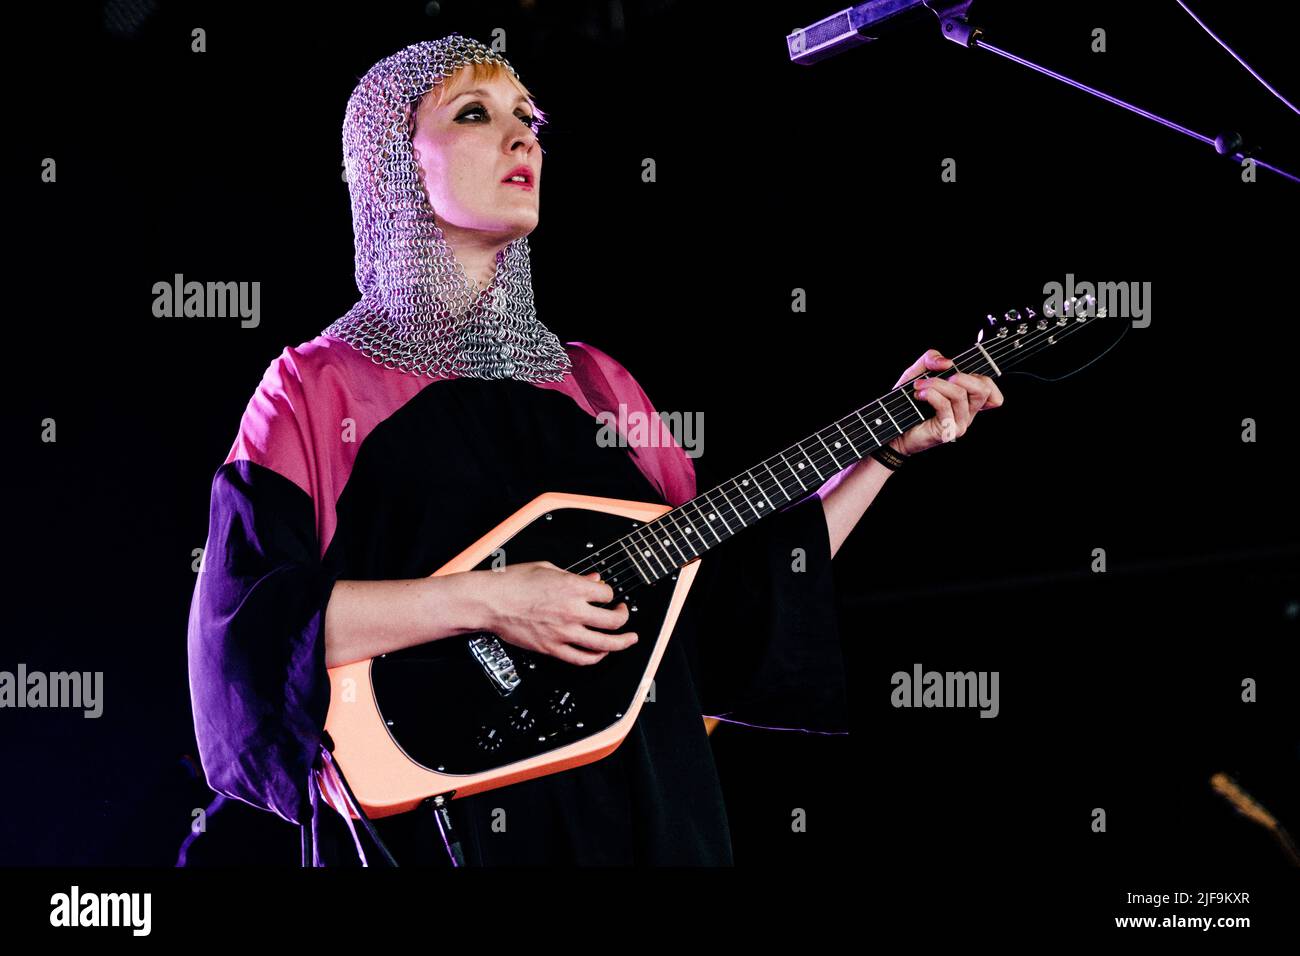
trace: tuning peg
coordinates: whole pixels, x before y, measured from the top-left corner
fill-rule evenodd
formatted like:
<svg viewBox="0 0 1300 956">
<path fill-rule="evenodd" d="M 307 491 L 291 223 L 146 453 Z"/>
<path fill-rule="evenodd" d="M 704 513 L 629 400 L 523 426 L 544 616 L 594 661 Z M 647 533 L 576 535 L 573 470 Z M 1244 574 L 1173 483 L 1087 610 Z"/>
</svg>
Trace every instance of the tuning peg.
<svg viewBox="0 0 1300 956">
<path fill-rule="evenodd" d="M 990 325 L 995 325 L 998 320 L 991 314 L 987 314 L 986 318 L 987 318 Z"/>
<path fill-rule="evenodd" d="M 1004 314 L 1006 321 L 1013 324 L 1020 321 L 1020 314 L 1017 310 L 1013 309 Z"/>
</svg>

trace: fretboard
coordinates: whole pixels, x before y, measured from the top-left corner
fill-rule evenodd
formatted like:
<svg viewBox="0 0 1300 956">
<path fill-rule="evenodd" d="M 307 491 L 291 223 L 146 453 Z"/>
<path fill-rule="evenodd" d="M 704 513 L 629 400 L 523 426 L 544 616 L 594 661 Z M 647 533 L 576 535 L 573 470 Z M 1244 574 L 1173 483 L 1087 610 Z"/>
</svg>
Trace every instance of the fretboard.
<svg viewBox="0 0 1300 956">
<path fill-rule="evenodd" d="M 618 568 L 621 589 L 657 582 L 753 524 L 817 491 L 830 478 L 934 414 L 934 408 L 913 398 L 911 382 L 907 383 L 657 518 L 599 550 L 599 559 L 582 562 L 588 570 Z M 935 377 L 946 377 L 957 371 L 988 375 L 993 369 L 981 351 L 973 351 Z"/>
</svg>

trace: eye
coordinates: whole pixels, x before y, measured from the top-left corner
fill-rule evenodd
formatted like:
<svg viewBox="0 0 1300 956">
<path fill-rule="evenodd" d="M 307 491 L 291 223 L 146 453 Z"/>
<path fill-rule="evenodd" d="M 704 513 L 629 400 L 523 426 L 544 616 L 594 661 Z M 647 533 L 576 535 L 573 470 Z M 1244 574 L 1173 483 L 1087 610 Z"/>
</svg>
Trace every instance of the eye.
<svg viewBox="0 0 1300 956">
<path fill-rule="evenodd" d="M 478 104 L 473 104 L 456 117 L 459 122 L 472 114 L 479 114 L 485 117 L 487 116 L 487 112 L 485 108 Z M 534 133 L 538 132 L 537 120 L 535 116 L 529 115 L 516 116 L 523 125 L 531 129 Z"/>
</svg>

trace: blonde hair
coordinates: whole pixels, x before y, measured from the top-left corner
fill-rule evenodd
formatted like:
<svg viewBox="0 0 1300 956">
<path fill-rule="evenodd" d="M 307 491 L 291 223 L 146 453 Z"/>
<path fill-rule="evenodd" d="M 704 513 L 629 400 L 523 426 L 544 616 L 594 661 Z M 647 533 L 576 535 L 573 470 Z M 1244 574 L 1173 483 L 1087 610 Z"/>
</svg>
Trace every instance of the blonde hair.
<svg viewBox="0 0 1300 956">
<path fill-rule="evenodd" d="M 410 114 L 413 119 L 428 97 L 431 108 L 437 108 L 444 102 L 456 96 L 463 89 L 479 82 L 492 82 L 504 76 L 523 95 L 528 98 L 537 129 L 547 122 L 546 114 L 535 104 L 531 93 L 507 67 L 498 61 L 468 62 L 424 94 L 412 101 Z"/>
</svg>

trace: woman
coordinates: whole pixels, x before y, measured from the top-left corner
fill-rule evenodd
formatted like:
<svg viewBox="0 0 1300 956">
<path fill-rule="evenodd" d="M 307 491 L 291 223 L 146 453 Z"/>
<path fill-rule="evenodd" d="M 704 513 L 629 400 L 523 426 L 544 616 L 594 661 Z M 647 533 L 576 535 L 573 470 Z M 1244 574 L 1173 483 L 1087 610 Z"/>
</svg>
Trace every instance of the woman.
<svg viewBox="0 0 1300 956">
<path fill-rule="evenodd" d="M 596 441 L 596 414 L 624 406 L 663 427 L 647 396 L 618 361 L 583 342 L 563 344 L 535 317 L 526 237 L 538 223 L 542 160 L 537 134 L 542 115 L 506 60 L 474 41 L 454 34 L 439 41 L 415 44 L 374 65 L 349 99 L 343 140 L 355 229 L 358 304 L 313 341 L 285 351 L 271 364 L 245 413 L 236 442 L 213 480 L 208 542 L 189 617 L 190 682 L 200 757 L 212 788 L 312 831 L 317 863 L 349 864 L 375 849 L 320 800 L 310 768 L 318 761 L 330 690 L 326 668 L 458 634 L 487 629 L 512 644 L 585 666 L 633 644 L 628 611 L 606 583 L 540 562 L 434 577 L 430 573 L 539 493 L 555 491 L 680 504 L 696 495 L 692 464 L 666 430 L 646 447 L 618 449 Z M 453 801 L 452 814 L 468 863 L 730 863 L 732 845 L 701 713 L 831 724 L 843 721 L 843 673 L 833 612 L 830 559 L 890 472 L 869 458 L 706 559 L 655 677 L 655 694 L 618 750 L 595 763 Z M 375 821 L 381 837 L 399 863 L 448 864 L 432 813 L 413 812 Z M 924 394 L 960 434 L 978 408 L 1002 401 L 987 379 L 932 383 Z M 941 440 L 933 420 L 894 440 L 895 450 L 908 455 Z M 931 352 L 904 377 L 947 364 Z M 807 568 L 793 574 L 789 554 L 802 547 Z"/>
</svg>

